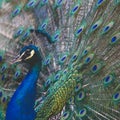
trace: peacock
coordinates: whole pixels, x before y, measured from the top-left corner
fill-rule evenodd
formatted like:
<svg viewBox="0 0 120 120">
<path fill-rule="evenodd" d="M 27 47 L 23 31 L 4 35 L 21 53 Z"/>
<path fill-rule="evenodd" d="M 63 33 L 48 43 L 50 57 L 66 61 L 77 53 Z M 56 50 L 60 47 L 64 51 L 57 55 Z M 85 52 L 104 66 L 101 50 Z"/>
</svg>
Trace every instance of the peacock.
<svg viewBox="0 0 120 120">
<path fill-rule="evenodd" d="M 39 74 L 41 67 L 41 61 L 42 59 L 40 53 L 38 52 L 38 48 L 32 45 L 31 45 L 24 47 L 21 51 L 19 56 L 17 56 L 13 62 L 18 62 L 23 61 L 28 63 L 29 65 L 29 69 L 30 69 L 28 73 L 24 79 L 22 83 L 18 88 L 11 99 L 11 100 L 8 105 L 6 115 L 6 120 L 22 120 L 20 119 L 27 120 L 31 120 L 35 119 L 35 114 L 36 114 L 34 110 L 35 97 L 36 91 L 36 83 L 39 76 Z M 16 112 L 17 112 L 17 114 L 13 114 Z M 25 106 L 27 107 L 24 107 Z"/>
<path fill-rule="evenodd" d="M 120 39 L 120 0 L 23 0 L 19 1 L 15 0 L 1 0 L 0 3 L 0 120 L 120 120 L 120 45 L 119 41 Z"/>
</svg>

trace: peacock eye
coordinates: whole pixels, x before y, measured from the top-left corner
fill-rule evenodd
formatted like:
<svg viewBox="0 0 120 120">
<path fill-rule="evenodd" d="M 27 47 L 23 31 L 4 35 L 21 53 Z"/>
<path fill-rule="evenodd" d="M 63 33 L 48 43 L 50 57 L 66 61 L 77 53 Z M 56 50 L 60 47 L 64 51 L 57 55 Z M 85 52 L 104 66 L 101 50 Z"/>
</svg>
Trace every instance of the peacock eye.
<svg viewBox="0 0 120 120">
<path fill-rule="evenodd" d="M 31 52 L 32 51 L 28 50 L 26 51 L 25 52 L 22 57 L 22 59 L 25 59 L 31 55 L 30 51 Z"/>
<path fill-rule="evenodd" d="M 26 55 L 30 55 L 30 50 L 29 50 L 25 52 Z"/>
</svg>

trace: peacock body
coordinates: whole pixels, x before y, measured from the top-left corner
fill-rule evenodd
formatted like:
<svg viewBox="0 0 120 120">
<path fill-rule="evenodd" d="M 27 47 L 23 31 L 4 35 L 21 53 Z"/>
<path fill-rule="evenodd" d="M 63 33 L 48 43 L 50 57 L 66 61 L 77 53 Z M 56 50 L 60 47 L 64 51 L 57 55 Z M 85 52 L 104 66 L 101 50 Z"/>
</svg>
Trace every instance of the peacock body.
<svg viewBox="0 0 120 120">
<path fill-rule="evenodd" d="M 0 75 L 1 79 L 0 84 L 0 120 L 53 120 L 120 120 L 120 80 L 119 82 L 120 74 L 120 55 L 119 51 L 120 27 L 119 28 L 120 20 L 120 0 L 68 0 L 20 0 L 22 1 L 1 0 L 0 3 L 0 68 L 1 66 Z M 22 59 L 17 61 L 28 63 L 24 65 L 10 64 L 13 57 L 17 55 L 20 49 L 23 49 L 20 53 Z M 27 47 L 31 50 L 28 53 Z"/>
<path fill-rule="evenodd" d="M 31 45 L 30 46 L 23 48 L 21 53 L 19 57 L 17 57 L 15 61 L 18 62 L 23 61 L 29 63 L 30 70 L 22 82 L 22 83 L 17 89 L 8 105 L 6 115 L 6 120 L 19 120 L 23 119 L 24 120 L 28 119 L 31 120 L 35 119 L 36 114 L 34 110 L 35 97 L 36 93 L 36 83 L 39 76 L 39 74 L 41 67 L 41 57 L 36 47 Z M 32 64 L 31 62 L 32 60 Z M 25 106 L 27 107 L 24 107 Z M 15 114 L 16 113 L 18 114 Z"/>
</svg>

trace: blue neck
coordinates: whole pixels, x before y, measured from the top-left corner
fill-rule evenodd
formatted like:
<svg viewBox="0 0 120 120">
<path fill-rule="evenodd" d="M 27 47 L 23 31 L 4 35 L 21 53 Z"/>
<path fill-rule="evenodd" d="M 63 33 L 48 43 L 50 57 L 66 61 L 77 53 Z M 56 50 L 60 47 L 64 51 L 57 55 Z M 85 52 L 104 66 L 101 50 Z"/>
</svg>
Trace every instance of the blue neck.
<svg viewBox="0 0 120 120">
<path fill-rule="evenodd" d="M 28 120 L 33 120 L 34 116 L 35 118 L 34 106 L 36 94 L 36 85 L 39 75 L 39 73 L 41 69 L 41 65 L 40 63 L 36 63 L 33 67 L 32 66 L 28 73 L 23 80 L 21 84 L 17 89 L 12 97 L 7 109 L 6 117 L 7 119 L 5 120 L 25 120 L 30 119 Z M 11 118 L 11 119 L 8 118 L 12 117 Z"/>
</svg>

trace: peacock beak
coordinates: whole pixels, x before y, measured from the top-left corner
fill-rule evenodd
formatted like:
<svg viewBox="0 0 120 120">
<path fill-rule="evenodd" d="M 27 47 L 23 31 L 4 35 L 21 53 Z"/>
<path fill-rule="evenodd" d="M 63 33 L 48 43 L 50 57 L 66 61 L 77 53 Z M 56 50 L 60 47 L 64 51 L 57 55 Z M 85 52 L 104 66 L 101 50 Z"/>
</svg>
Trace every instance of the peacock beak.
<svg viewBox="0 0 120 120">
<path fill-rule="evenodd" d="M 22 57 L 23 56 L 19 55 L 17 56 L 13 59 L 11 63 L 14 64 L 22 61 Z"/>
</svg>

